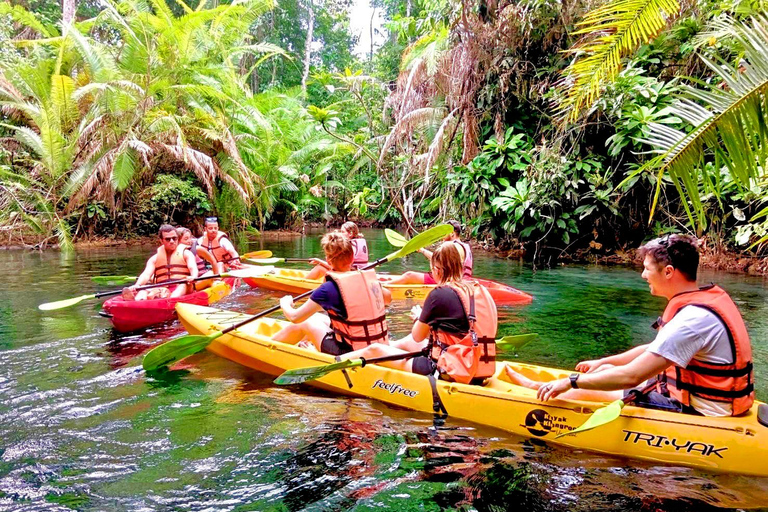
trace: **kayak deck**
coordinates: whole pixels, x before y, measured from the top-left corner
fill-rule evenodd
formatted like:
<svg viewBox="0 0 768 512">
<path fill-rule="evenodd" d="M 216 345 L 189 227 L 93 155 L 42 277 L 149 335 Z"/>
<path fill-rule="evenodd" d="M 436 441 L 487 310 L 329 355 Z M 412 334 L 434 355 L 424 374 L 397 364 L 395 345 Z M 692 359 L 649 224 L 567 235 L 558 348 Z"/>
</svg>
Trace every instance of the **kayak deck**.
<svg viewBox="0 0 768 512">
<path fill-rule="evenodd" d="M 244 281 L 250 286 L 296 294 L 315 289 L 323 283 L 324 279 L 306 279 L 308 271 L 295 269 L 276 268 L 273 272 L 254 278 L 245 278 Z M 531 303 L 533 299 L 531 295 L 503 283 L 487 279 L 473 278 L 488 289 L 497 305 L 522 305 Z M 404 300 L 409 299 L 417 301 L 423 301 L 429 293 L 436 285 L 413 284 L 390 284 L 382 279 L 382 285 L 392 293 L 393 300 Z M 400 276 L 396 275 L 388 275 L 380 277 L 392 279 Z"/>
<path fill-rule="evenodd" d="M 556 435 L 569 432 L 584 422 L 602 403 L 558 399 L 543 403 L 537 400 L 535 392 L 508 382 L 504 368 L 505 363 L 531 379 L 544 380 L 564 377 L 572 372 L 515 362 L 497 362 L 496 374 L 484 387 L 437 381 L 438 392 L 450 416 L 502 429 L 522 436 L 538 438 L 561 445 L 608 454 L 670 464 L 690 466 L 715 471 L 768 476 L 768 457 L 759 455 L 768 455 L 768 428 L 757 421 L 758 408 L 767 406 L 756 402 L 749 414 L 739 417 L 713 418 L 626 406 L 618 419 L 600 428 L 555 440 Z M 270 338 L 287 323 L 266 317 L 217 339 L 207 347 L 211 352 L 251 368 L 276 376 L 286 370 L 334 363 L 332 356 L 275 341 Z M 345 370 L 352 384 L 350 389 L 343 372 L 333 372 L 308 384 L 338 393 L 371 398 L 396 406 L 428 413 L 433 411 L 432 391 L 428 379 L 423 376 L 377 365 Z M 179 318 L 189 332 L 206 334 L 243 320 L 248 315 L 189 304 L 178 304 L 177 309 Z"/>
<path fill-rule="evenodd" d="M 177 298 L 171 299 L 167 298 L 139 301 L 127 301 L 118 296 L 103 302 L 103 315 L 109 319 L 115 329 L 120 332 L 128 332 L 142 329 L 157 324 L 177 319 L 175 308 L 177 303 L 188 303 L 200 305 L 207 305 L 212 304 L 222 299 L 231 293 L 238 283 L 238 279 L 229 278 L 212 283 L 211 287 Z"/>
</svg>

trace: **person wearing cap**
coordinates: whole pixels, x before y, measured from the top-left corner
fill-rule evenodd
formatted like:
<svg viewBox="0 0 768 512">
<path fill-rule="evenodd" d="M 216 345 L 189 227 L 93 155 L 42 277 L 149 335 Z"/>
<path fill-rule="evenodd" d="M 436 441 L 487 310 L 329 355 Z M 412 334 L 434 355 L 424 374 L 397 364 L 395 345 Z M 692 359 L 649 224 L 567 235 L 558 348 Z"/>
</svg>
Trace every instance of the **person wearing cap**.
<svg viewBox="0 0 768 512">
<path fill-rule="evenodd" d="M 643 262 L 642 277 L 648 282 L 651 295 L 663 297 L 669 300 L 663 314 L 653 326 L 658 332 L 653 342 L 633 348 L 620 354 L 600 359 L 580 362 L 571 377 L 545 382 L 534 381 L 506 367 L 507 376 L 512 383 L 536 390 L 539 399 L 545 401 L 559 396 L 570 399 L 598 401 L 612 401 L 632 393 L 640 395 L 633 403 L 638 406 L 711 416 L 736 416 L 749 411 L 754 401 L 754 381 L 751 342 L 742 318 L 732 299 L 722 288 L 713 284 L 699 288 L 696 281 L 699 258 L 696 238 L 684 235 L 671 235 L 650 241 L 639 249 Z"/>
<path fill-rule="evenodd" d="M 451 220 L 447 222 L 453 227 L 453 231 L 448 234 L 444 239 L 445 242 L 453 242 L 457 248 L 463 264 L 463 274 L 462 279 L 471 278 L 473 273 L 473 257 L 470 244 L 460 240 L 461 230 L 461 224 L 455 220 Z M 398 277 L 387 281 L 388 284 L 422 284 L 433 285 L 438 283 L 431 273 L 408 271 Z M 433 253 L 423 248 L 418 251 L 431 261 Z"/>
<path fill-rule="evenodd" d="M 218 220 L 217 217 L 206 217 L 204 225 L 204 234 L 199 240 L 199 244 L 215 257 L 217 263 L 223 263 L 225 270 L 242 268 L 238 253 L 232 244 L 227 234 L 219 230 Z"/>
</svg>

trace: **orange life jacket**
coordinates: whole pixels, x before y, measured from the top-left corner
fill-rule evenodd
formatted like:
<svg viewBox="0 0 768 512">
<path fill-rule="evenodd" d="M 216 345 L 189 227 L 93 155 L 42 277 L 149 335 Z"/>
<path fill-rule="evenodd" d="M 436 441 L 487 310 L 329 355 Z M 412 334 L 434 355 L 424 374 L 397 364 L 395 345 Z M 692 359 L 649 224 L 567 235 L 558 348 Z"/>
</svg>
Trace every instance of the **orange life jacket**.
<svg viewBox="0 0 768 512">
<path fill-rule="evenodd" d="M 663 392 L 665 383 L 671 397 L 676 399 L 686 406 L 690 406 L 690 397 L 694 396 L 708 400 L 729 403 L 732 408 L 732 415 L 741 415 L 750 409 L 754 400 L 754 385 L 751 343 L 743 320 L 735 304 L 726 292 L 718 286 L 710 285 L 695 291 L 678 294 L 670 300 L 658 324 L 663 327 L 684 307 L 693 305 L 707 309 L 718 317 L 726 328 L 733 358 L 733 364 L 719 364 L 703 362 L 693 359 L 685 369 L 675 365 L 668 368 L 659 377 L 659 390 Z"/>
<path fill-rule="evenodd" d="M 220 241 L 223 237 L 229 239 L 226 233 L 218 231 L 214 240 L 209 240 L 207 232 L 205 232 L 201 240 L 201 244 L 213 255 L 217 262 L 222 262 L 227 265 L 234 261 L 239 262 L 239 258 L 233 258 L 226 249 L 225 249 L 220 245 Z"/>
<path fill-rule="evenodd" d="M 332 328 L 339 343 L 349 345 L 354 351 L 363 348 L 373 343 L 388 343 L 388 337 L 383 290 L 373 270 L 355 270 L 348 272 L 327 272 L 326 279 L 334 282 L 339 289 L 346 312 L 345 318 L 332 311 L 328 311 Z"/>
<path fill-rule="evenodd" d="M 354 250 L 353 266 L 361 266 L 367 264 L 369 261 L 369 256 L 366 239 L 362 238 L 357 238 L 350 240 Z"/>
<path fill-rule="evenodd" d="M 496 350 L 495 338 L 498 325 L 497 307 L 488 290 L 477 282 L 465 282 L 464 285 L 450 283 L 446 285 L 455 291 L 461 300 L 463 308 L 469 324 L 469 332 L 462 334 L 449 333 L 440 329 L 439 325 L 434 326 L 430 333 L 431 357 L 441 372 L 452 380 L 466 384 L 476 379 L 485 379 L 494 375 L 496 368 L 495 362 Z"/>
<path fill-rule="evenodd" d="M 159 247 L 156 253 L 155 268 L 153 280 L 156 284 L 171 280 L 182 279 L 191 275 L 184 256 L 184 251 L 189 250 L 188 246 L 179 243 L 176 249 L 171 256 L 170 261 L 168 260 L 164 246 Z"/>
<path fill-rule="evenodd" d="M 472 277 L 473 273 L 473 255 L 471 249 L 471 247 L 468 243 L 462 242 L 459 240 L 454 240 L 454 243 L 460 245 L 464 251 L 463 272 L 463 278 L 467 278 Z"/>
</svg>

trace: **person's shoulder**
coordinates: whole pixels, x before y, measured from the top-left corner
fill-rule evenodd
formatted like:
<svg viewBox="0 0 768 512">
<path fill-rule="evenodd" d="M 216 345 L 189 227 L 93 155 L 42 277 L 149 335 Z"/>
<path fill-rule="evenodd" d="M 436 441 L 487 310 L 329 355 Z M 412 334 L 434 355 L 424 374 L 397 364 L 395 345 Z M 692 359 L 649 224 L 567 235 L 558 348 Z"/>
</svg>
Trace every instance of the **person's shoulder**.
<svg viewBox="0 0 768 512">
<path fill-rule="evenodd" d="M 689 305 L 682 308 L 676 315 L 680 320 L 702 322 L 722 322 L 716 313 L 706 307 L 697 305 Z"/>
</svg>

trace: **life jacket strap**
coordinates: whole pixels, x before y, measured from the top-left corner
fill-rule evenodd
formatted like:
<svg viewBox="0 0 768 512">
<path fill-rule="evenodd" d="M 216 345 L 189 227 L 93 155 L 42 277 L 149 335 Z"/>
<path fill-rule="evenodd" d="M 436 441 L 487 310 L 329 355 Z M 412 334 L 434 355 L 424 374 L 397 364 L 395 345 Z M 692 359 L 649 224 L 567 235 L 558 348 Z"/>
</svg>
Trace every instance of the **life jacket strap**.
<svg viewBox="0 0 768 512">
<path fill-rule="evenodd" d="M 754 385 L 751 383 L 739 390 L 723 390 L 695 385 L 667 377 L 667 383 L 677 388 L 677 389 L 687 391 L 693 395 L 698 396 L 702 396 L 702 395 L 722 398 L 727 399 L 734 399 L 749 396 L 754 390 Z"/>
</svg>

